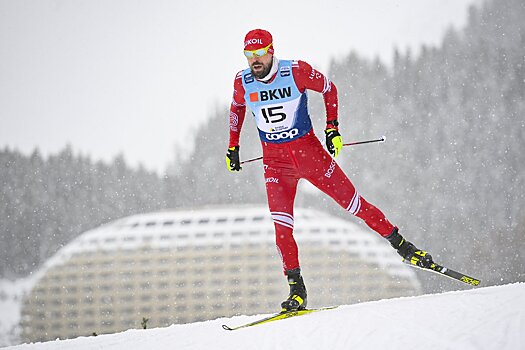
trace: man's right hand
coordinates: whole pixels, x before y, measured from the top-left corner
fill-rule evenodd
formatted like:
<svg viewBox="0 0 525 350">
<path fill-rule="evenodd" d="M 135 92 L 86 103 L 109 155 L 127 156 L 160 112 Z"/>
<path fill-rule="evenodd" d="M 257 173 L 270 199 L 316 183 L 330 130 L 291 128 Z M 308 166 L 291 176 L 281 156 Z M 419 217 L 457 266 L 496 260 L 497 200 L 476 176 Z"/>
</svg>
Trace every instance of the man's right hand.
<svg viewBox="0 0 525 350">
<path fill-rule="evenodd" d="M 240 165 L 239 149 L 239 145 L 234 147 L 228 148 L 228 150 L 226 156 L 226 161 L 227 167 L 230 172 L 236 171 L 240 171 L 242 168 Z"/>
</svg>

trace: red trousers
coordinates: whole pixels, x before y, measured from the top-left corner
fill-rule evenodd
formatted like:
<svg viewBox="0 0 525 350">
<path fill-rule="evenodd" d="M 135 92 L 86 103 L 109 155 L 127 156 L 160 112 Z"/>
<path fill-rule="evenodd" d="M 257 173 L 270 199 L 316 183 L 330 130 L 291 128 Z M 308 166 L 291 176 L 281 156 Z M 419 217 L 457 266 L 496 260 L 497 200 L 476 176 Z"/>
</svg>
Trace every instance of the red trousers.
<svg viewBox="0 0 525 350">
<path fill-rule="evenodd" d="M 371 228 L 383 236 L 387 236 L 393 231 L 394 227 L 379 209 L 366 201 L 356 190 L 351 182 L 327 151 L 323 147 L 312 130 L 304 136 L 294 141 L 279 144 L 263 143 L 263 150 L 264 172 L 269 207 L 275 227 L 276 239 L 276 244 L 282 259 L 284 270 L 290 270 L 300 267 L 298 256 L 298 248 L 293 236 L 294 220 L 293 209 L 297 186 L 299 179 L 304 178 L 331 197 L 343 208 L 363 220 Z"/>
</svg>

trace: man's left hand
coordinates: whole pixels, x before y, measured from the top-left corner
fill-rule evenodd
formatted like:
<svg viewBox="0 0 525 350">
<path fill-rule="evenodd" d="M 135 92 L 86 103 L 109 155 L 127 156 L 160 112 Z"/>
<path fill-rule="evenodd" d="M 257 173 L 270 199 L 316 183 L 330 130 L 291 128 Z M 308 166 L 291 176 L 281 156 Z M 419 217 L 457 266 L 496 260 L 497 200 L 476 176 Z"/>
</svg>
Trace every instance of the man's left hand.
<svg viewBox="0 0 525 350">
<path fill-rule="evenodd" d="M 325 130 L 326 140 L 326 146 L 329 152 L 334 158 L 337 157 L 342 148 L 343 144 L 342 138 L 338 130 L 334 129 L 327 129 Z"/>
</svg>

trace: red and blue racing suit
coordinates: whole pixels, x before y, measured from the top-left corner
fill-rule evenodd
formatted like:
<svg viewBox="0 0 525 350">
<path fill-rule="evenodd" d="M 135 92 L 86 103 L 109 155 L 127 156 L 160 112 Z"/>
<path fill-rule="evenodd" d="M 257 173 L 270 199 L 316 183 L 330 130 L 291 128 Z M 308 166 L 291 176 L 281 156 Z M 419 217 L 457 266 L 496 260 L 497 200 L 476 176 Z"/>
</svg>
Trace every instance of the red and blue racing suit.
<svg viewBox="0 0 525 350">
<path fill-rule="evenodd" d="M 334 84 L 322 74 L 303 61 L 277 60 L 279 67 L 273 78 L 267 84 L 254 78 L 249 69 L 239 72 L 235 78 L 233 99 L 230 109 L 230 148 L 238 145 L 247 104 L 253 114 L 259 131 L 263 152 L 264 172 L 269 209 L 275 226 L 276 242 L 285 270 L 290 270 L 300 267 L 297 245 L 293 236 L 294 222 L 293 206 L 299 179 L 305 179 L 331 197 L 343 208 L 363 220 L 371 228 L 383 236 L 388 236 L 394 228 L 381 211 L 359 195 L 352 183 L 315 136 L 308 112 L 306 90 L 312 90 L 323 94 L 328 121 L 337 120 L 337 90 Z"/>
</svg>

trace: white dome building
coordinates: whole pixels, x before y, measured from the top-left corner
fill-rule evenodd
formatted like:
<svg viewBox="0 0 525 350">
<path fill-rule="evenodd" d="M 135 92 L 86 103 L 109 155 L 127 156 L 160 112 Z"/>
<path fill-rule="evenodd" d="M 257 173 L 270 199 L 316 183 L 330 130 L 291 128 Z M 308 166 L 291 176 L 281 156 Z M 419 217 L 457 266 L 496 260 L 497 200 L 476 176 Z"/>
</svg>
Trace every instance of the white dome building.
<svg viewBox="0 0 525 350">
<path fill-rule="evenodd" d="M 274 225 L 266 207 L 217 208 L 188 211 L 169 211 L 131 216 L 84 233 L 62 249 L 43 266 L 40 277 L 26 301 L 22 311 L 23 341 L 39 341 L 121 331 L 131 328 L 140 328 L 143 318 L 148 318 L 147 327 L 166 326 L 175 323 L 185 323 L 243 314 L 269 313 L 279 311 L 280 302 L 287 297 L 288 287 L 275 245 Z M 413 270 L 401 263 L 401 259 L 388 243 L 371 230 L 318 211 L 297 208 L 295 212 L 295 237 L 298 244 L 302 271 L 308 291 L 309 307 L 354 303 L 392 297 L 416 295 L 420 293 L 420 287 Z"/>
</svg>

